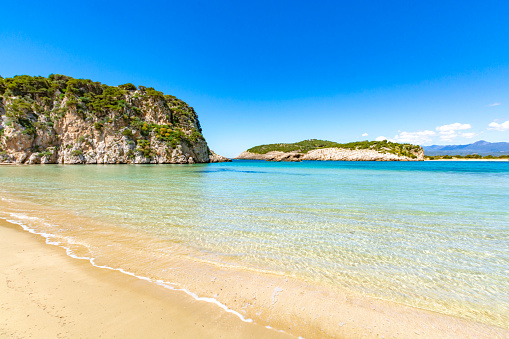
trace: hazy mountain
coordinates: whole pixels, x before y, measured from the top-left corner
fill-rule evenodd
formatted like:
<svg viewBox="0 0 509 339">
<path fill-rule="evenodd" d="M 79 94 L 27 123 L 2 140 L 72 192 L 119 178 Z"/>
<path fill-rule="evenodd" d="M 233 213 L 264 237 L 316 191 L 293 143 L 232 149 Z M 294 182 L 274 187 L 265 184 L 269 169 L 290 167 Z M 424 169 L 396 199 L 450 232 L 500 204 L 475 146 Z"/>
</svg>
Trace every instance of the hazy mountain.
<svg viewBox="0 0 509 339">
<path fill-rule="evenodd" d="M 463 145 L 441 145 L 423 146 L 424 151 L 426 155 L 432 156 L 437 155 L 466 155 L 470 154 L 489 155 L 502 155 L 509 154 L 509 142 L 502 142 L 492 143 L 482 140 L 471 144 Z"/>
</svg>

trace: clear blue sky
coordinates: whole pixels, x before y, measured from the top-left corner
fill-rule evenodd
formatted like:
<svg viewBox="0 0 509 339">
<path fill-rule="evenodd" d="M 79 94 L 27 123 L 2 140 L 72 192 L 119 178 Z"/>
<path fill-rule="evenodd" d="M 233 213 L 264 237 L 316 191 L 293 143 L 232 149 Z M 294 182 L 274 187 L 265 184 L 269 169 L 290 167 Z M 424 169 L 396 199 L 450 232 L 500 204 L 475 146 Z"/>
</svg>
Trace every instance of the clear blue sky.
<svg viewBox="0 0 509 339">
<path fill-rule="evenodd" d="M 509 142 L 509 103 L 509 2 L 505 1 L 216 1 L 114 2 L 110 1 L 54 2 L 33 1 L 3 3 L 0 24 L 0 75 L 7 77 L 22 74 L 46 76 L 55 73 L 90 79 L 111 85 L 129 82 L 152 87 L 185 100 L 197 110 L 209 146 L 218 153 L 233 156 L 254 145 L 277 142 L 291 142 L 314 138 L 345 142 L 357 140 L 373 140 L 379 137 L 422 144 L 460 144 L 481 140 Z"/>
</svg>

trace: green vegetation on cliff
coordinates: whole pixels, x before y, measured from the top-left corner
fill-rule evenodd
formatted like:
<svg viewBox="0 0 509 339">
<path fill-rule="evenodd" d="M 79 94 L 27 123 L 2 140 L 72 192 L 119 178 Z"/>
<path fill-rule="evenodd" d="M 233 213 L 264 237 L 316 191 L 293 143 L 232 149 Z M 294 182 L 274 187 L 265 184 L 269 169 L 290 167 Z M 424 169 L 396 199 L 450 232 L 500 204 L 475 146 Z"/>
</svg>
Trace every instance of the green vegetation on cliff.
<svg viewBox="0 0 509 339">
<path fill-rule="evenodd" d="M 160 157 L 158 161 L 174 161 L 177 155 L 162 155 L 173 151 L 178 145 L 187 145 L 186 152 L 195 152 L 190 150 L 198 144 L 206 145 L 196 112 L 188 104 L 172 95 L 167 95 L 150 87 L 138 86 L 128 83 L 117 86 L 110 86 L 86 79 L 77 79 L 64 75 L 52 74 L 47 77 L 22 75 L 9 78 L 0 78 L 0 151 L 11 155 L 20 161 L 25 161 L 21 153 L 25 153 L 27 158 L 33 154 L 47 154 L 38 150 L 63 146 L 67 149 L 77 143 L 84 143 L 84 149 L 74 149 L 68 154 L 84 161 L 94 161 L 93 157 L 98 157 L 97 147 L 104 149 L 99 143 L 104 142 L 111 156 L 120 161 L 125 161 L 138 155 L 148 158 Z M 114 150 L 123 145 L 122 138 L 130 145 L 129 151 L 118 151 Z M 207 161 L 208 154 L 201 155 L 193 154 L 201 161 Z M 162 145 L 166 145 L 168 152 L 161 150 Z M 154 151 L 157 145 L 159 152 Z"/>
<path fill-rule="evenodd" d="M 12 78 L 0 78 L 0 101 L 4 101 L 8 122 L 15 122 L 25 127 L 27 134 L 34 134 L 38 128 L 46 128 L 65 115 L 65 109 L 62 109 L 60 104 L 65 100 L 65 107 L 74 110 L 88 121 L 92 121 L 97 129 L 119 120 L 129 121 L 131 125 L 140 125 L 139 121 L 143 114 L 138 106 L 139 101 L 158 102 L 168 109 L 169 114 L 168 119 L 173 129 L 177 129 L 189 119 L 194 119 L 199 129 L 193 133 L 195 137 L 201 137 L 201 129 L 194 110 L 183 101 L 171 95 L 166 95 L 150 87 L 139 86 L 138 88 L 129 83 L 116 87 L 103 84 L 86 79 L 76 79 L 64 75 L 52 74 L 47 78 L 38 76 L 34 77 L 26 75 L 16 76 Z M 126 101 L 126 94 L 136 91 L 131 102 Z M 39 115 L 45 116 L 44 122 L 40 124 Z M 10 102 L 6 100 L 14 97 Z"/>
<path fill-rule="evenodd" d="M 253 147 L 247 150 L 249 152 L 259 154 L 265 154 L 272 151 L 306 153 L 312 150 L 326 148 L 340 148 L 354 150 L 369 149 L 381 152 L 390 153 L 402 156 L 413 158 L 417 156 L 414 154 L 422 150 L 420 146 L 409 144 L 403 144 L 390 142 L 386 140 L 382 141 L 365 141 L 345 143 L 344 144 L 323 140 L 311 139 L 293 143 L 286 143 L 262 145 Z"/>
</svg>

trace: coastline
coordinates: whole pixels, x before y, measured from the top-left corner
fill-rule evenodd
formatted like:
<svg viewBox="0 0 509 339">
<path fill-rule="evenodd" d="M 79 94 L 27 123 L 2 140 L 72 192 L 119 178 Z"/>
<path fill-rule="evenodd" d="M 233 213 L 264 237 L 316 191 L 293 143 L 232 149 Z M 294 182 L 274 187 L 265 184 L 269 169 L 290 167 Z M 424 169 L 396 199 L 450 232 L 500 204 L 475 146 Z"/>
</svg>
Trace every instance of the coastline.
<svg viewBox="0 0 509 339">
<path fill-rule="evenodd" d="M 9 259 L 1 263 L 7 285 L 3 287 L 9 297 L 0 306 L 8 317 L 0 322 L 1 333 L 24 336 L 65 331 L 70 338 L 83 333 L 107 334 L 137 337 L 136 332 L 158 337 L 171 332 L 177 337 L 258 337 L 271 338 L 290 336 L 267 328 L 264 321 L 269 321 L 273 328 L 282 329 L 291 334 L 308 338 L 341 337 L 373 337 L 384 336 L 411 337 L 470 338 L 502 338 L 509 334 L 507 330 L 429 311 L 371 298 L 335 292 L 294 279 L 265 272 L 249 272 L 226 265 L 212 265 L 207 262 L 184 262 L 179 265 L 182 272 L 176 275 L 187 289 L 192 288 L 198 295 L 212 297 L 219 285 L 225 292 L 225 299 L 215 298 L 239 312 L 243 303 L 260 301 L 269 317 L 255 317 L 252 311 L 247 316 L 254 319 L 254 323 L 243 322 L 236 315 L 222 311 L 217 305 L 193 299 L 183 293 L 169 290 L 138 277 L 92 266 L 88 260 L 77 260 L 65 255 L 63 248 L 44 244 L 43 237 L 20 231 L 18 226 L 0 219 L 0 227 L 2 256 Z M 171 314 L 171 317 L 146 317 L 146 314 Z M 208 282 L 198 277 L 209 276 Z"/>
<path fill-rule="evenodd" d="M 508 162 L 509 160 L 509 159 L 465 159 L 456 158 L 452 159 L 440 159 L 432 160 L 426 159 L 423 161 L 429 161 L 433 162 L 442 161 L 457 161 L 476 162 Z"/>
<path fill-rule="evenodd" d="M 162 287 L 119 272 L 92 267 L 88 261 L 74 259 L 66 255 L 62 248 L 45 244 L 43 237 L 22 231 L 19 226 L 0 219 L 0 248 L 2 259 L 0 263 L 0 270 L 4 283 L 0 284 L 0 337 L 110 337 L 134 338 L 145 337 L 175 337 L 198 338 L 210 337 L 233 338 L 288 338 L 292 336 L 255 324 L 241 321 L 237 316 L 223 311 L 214 304 L 199 302 L 182 293 L 170 291 Z"/>
</svg>

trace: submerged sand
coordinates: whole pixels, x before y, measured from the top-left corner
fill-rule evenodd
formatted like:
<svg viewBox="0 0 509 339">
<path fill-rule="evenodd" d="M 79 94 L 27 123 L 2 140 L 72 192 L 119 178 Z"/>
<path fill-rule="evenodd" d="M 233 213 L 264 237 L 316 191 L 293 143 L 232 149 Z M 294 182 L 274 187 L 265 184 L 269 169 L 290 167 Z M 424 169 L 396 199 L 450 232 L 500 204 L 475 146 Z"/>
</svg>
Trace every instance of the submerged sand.
<svg viewBox="0 0 509 339">
<path fill-rule="evenodd" d="M 110 337 L 263 338 L 301 336 L 306 338 L 409 337 L 424 338 L 509 338 L 509 331 L 499 328 L 385 301 L 333 291 L 292 278 L 265 272 L 255 272 L 202 262 L 185 261 L 180 264 L 173 276 L 185 287 L 201 296 L 214 297 L 232 309 L 238 310 L 255 323 L 244 322 L 237 315 L 227 312 L 215 304 L 197 300 L 182 292 L 167 289 L 150 282 L 115 271 L 95 267 L 87 260 L 72 259 L 62 247 L 46 245 L 43 237 L 23 232 L 19 227 L 1 220 L 0 225 L 1 276 L 0 293 L 0 337 Z M 267 324 L 288 334 L 265 328 Z"/>
<path fill-rule="evenodd" d="M 67 256 L 62 248 L 46 245 L 41 237 L 20 231 L 19 227 L 0 220 L 0 325 L 0 337 L 9 338 L 141 338 L 290 338 L 291 336 L 255 324 L 243 322 L 237 316 L 223 311 L 213 304 L 197 301 L 188 296 L 118 272 L 94 267 L 87 261 L 73 259 Z"/>
</svg>

